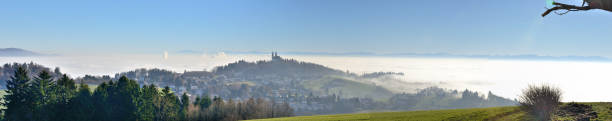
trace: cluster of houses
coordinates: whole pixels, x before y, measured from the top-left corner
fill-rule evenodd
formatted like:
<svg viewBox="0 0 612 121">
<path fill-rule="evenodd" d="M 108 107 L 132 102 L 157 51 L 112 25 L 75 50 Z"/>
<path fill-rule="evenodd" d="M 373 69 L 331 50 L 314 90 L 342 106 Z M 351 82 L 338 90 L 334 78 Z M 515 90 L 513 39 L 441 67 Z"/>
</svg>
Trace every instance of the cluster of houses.
<svg viewBox="0 0 612 121">
<path fill-rule="evenodd" d="M 289 75 L 279 75 L 274 73 L 258 74 L 256 75 L 237 72 L 222 74 L 206 71 L 186 71 L 182 73 L 178 73 L 170 71 L 158 69 L 139 69 L 131 71 L 117 74 L 114 77 L 126 76 L 137 81 L 141 85 L 155 85 L 159 87 L 168 87 L 178 95 L 186 94 L 192 98 L 199 96 L 203 96 L 207 95 L 212 97 L 216 96 L 225 99 L 230 99 L 238 101 L 244 101 L 250 98 L 262 98 L 277 103 L 288 103 L 296 112 L 296 114 L 306 114 L 309 112 L 328 111 L 334 111 L 333 106 L 344 101 L 353 101 L 355 100 L 340 99 L 340 94 L 322 95 L 313 95 L 311 90 L 306 89 L 299 83 L 309 78 Z M 270 61 L 280 62 L 285 61 L 276 52 L 272 52 Z"/>
</svg>

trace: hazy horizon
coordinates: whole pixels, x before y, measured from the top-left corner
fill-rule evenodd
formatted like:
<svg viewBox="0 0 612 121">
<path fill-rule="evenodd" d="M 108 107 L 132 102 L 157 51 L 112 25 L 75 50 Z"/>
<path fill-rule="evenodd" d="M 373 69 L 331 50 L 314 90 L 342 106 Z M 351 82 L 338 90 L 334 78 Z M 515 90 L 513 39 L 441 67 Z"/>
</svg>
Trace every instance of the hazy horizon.
<svg viewBox="0 0 612 121">
<path fill-rule="evenodd" d="M 489 91 L 507 98 L 516 99 L 523 88 L 530 84 L 550 84 L 561 87 L 565 94 L 563 100 L 568 101 L 594 102 L 599 101 L 612 101 L 612 98 L 603 97 L 601 93 L 594 93 L 608 85 L 607 80 L 612 80 L 605 72 L 612 72 L 612 62 L 565 61 L 521 60 L 480 59 L 468 58 L 430 58 L 408 57 L 366 57 L 299 55 L 280 55 L 285 58 L 320 64 L 332 68 L 359 74 L 375 72 L 400 72 L 406 74 L 401 79 L 409 84 L 420 84 L 418 85 L 395 85 L 395 87 L 403 87 L 409 89 L 416 89 L 431 86 L 462 90 L 466 89 L 478 91 L 482 93 Z M 33 62 L 49 67 L 60 67 L 62 71 L 74 77 L 87 75 L 108 75 L 112 76 L 116 73 L 128 71 L 140 68 L 156 68 L 165 69 L 181 73 L 185 71 L 198 71 L 205 70 L 210 71 L 213 67 L 225 65 L 239 60 L 243 60 L 252 62 L 260 60 L 270 60 L 270 56 L 266 54 L 232 54 L 218 53 L 205 55 L 191 54 L 170 54 L 165 57 L 160 54 L 152 54 L 94 55 L 74 55 L 27 57 L 6 57 L 0 58 L 0 63 L 10 63 L 14 62 L 23 63 Z"/>
</svg>

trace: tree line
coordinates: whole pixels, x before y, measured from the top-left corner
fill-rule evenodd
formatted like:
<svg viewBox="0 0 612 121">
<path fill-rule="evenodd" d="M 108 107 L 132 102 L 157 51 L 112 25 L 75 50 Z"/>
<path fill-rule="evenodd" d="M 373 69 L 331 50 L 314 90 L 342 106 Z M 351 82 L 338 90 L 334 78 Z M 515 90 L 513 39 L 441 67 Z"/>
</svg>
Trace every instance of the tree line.
<svg viewBox="0 0 612 121">
<path fill-rule="evenodd" d="M 190 101 L 188 94 L 183 94 L 179 97 L 172 92 L 169 87 L 161 89 L 153 85 L 145 85 L 141 87 L 137 82 L 124 76 L 115 81 L 106 82 L 99 84 L 95 90 L 91 91 L 89 86 L 85 83 L 75 84 L 75 80 L 64 74 L 59 77 L 54 77 L 47 71 L 42 71 L 36 76 L 32 77 L 28 76 L 28 71 L 23 67 L 18 67 L 11 79 L 6 81 L 7 95 L 4 96 L 2 105 L 4 106 L 2 120 L 5 121 L 231 121 L 262 118 L 285 117 L 293 115 L 293 109 L 286 103 L 278 103 L 269 101 L 259 98 L 252 98 L 242 101 L 235 101 L 231 99 L 225 100 L 219 97 L 212 98 L 208 96 L 196 97 L 194 101 Z"/>
</svg>

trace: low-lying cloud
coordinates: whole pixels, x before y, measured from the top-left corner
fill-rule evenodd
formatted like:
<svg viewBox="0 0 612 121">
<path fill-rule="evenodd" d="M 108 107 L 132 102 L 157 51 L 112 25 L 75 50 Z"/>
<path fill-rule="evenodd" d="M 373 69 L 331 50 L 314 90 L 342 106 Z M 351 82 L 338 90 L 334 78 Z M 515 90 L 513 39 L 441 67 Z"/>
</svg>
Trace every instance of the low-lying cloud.
<svg viewBox="0 0 612 121">
<path fill-rule="evenodd" d="M 334 69 L 345 70 L 360 74 L 374 72 L 403 72 L 404 76 L 398 76 L 391 79 L 384 79 L 370 80 L 378 85 L 391 88 L 397 92 L 408 92 L 415 89 L 431 86 L 460 90 L 467 89 L 483 92 L 491 91 L 502 96 L 515 99 L 528 84 L 546 83 L 559 86 L 564 92 L 564 101 L 612 101 L 612 98 L 603 96 L 611 83 L 612 77 L 608 75 L 612 70 L 612 63 L 604 62 L 558 61 L 537 61 L 515 60 L 481 59 L 426 58 L 406 57 L 356 57 L 334 56 L 298 55 L 281 56 L 288 58 L 321 64 Z M 269 54 L 228 54 L 220 52 L 212 54 L 171 54 L 160 57 L 160 54 L 142 55 L 73 55 L 30 57 L 0 57 L 0 63 L 10 63 L 15 62 L 24 63 L 35 62 L 50 67 L 58 67 L 72 76 L 82 76 L 86 74 L 99 75 L 110 75 L 139 68 L 157 68 L 166 69 L 178 72 L 189 71 L 210 70 L 216 67 L 240 60 L 250 61 L 269 60 Z"/>
</svg>

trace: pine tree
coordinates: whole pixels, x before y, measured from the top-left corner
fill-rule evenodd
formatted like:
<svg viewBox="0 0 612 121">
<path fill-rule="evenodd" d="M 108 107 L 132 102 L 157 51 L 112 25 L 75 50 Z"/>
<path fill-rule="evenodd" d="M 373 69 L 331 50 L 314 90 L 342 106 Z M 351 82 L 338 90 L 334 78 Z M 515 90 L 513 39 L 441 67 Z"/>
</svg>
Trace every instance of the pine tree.
<svg viewBox="0 0 612 121">
<path fill-rule="evenodd" d="M 27 70 L 20 66 L 15 72 L 13 77 L 7 81 L 6 90 L 7 95 L 4 96 L 4 101 L 3 106 L 5 106 L 4 113 L 4 117 L 6 121 L 32 121 L 33 109 L 32 105 L 27 104 L 32 99 L 27 96 L 29 96 L 28 92 L 28 83 L 30 80 Z"/>
<path fill-rule="evenodd" d="M 159 106 L 159 111 L 157 116 L 160 116 L 156 119 L 158 119 L 158 121 L 163 121 L 178 120 L 178 116 L 179 106 L 180 101 L 179 101 L 177 96 L 170 92 L 170 88 L 166 86 L 162 91 L 162 95 L 163 95 L 158 101 L 160 102 L 156 102 Z"/>
<path fill-rule="evenodd" d="M 105 82 L 101 83 L 95 90 L 92 96 L 92 101 L 94 105 L 93 109 L 94 113 L 93 120 L 96 121 L 112 121 L 111 117 L 110 117 L 112 109 L 112 107 L 108 104 L 109 102 L 109 98 L 110 94 L 109 91 L 111 87 L 112 84 L 113 86 L 112 81 L 109 81 L 110 84 L 108 84 Z"/>
<path fill-rule="evenodd" d="M 75 96 L 69 103 L 70 110 L 68 112 L 69 116 L 68 121 L 89 121 L 93 120 L 94 113 L 93 109 L 95 108 L 93 103 L 92 96 L 90 89 L 88 85 L 82 82 L 81 81 L 78 91 Z"/>
<path fill-rule="evenodd" d="M 159 93 L 156 86 L 154 85 L 152 85 L 148 86 L 146 85 L 142 87 L 142 92 L 139 99 L 141 100 L 138 102 L 139 120 L 146 121 L 153 121 L 155 117 L 155 113 L 156 109 L 154 103 L 154 102 L 158 97 L 159 99 Z"/>
<path fill-rule="evenodd" d="M 136 103 L 139 93 L 139 86 L 136 82 L 136 81 L 128 79 L 126 76 L 122 76 L 118 81 L 116 85 L 112 86 L 110 96 L 109 95 L 110 100 L 109 100 L 112 105 L 108 106 L 111 107 L 112 111 L 110 116 L 114 120 L 123 120 L 128 121 L 136 120 L 137 116 L 137 108 Z M 115 89 L 113 91 L 113 88 L 117 88 Z"/>
<path fill-rule="evenodd" d="M 181 97 L 181 107 L 179 115 L 181 120 L 183 121 L 187 120 L 187 118 L 188 108 L 190 104 L 189 95 L 188 97 L 187 93 L 183 93 L 183 95 Z"/>
<path fill-rule="evenodd" d="M 205 97 L 200 98 L 200 100 L 196 103 L 200 106 L 200 110 L 205 110 L 211 106 L 212 105 L 212 101 L 210 97 L 207 95 L 203 96 Z"/>
<path fill-rule="evenodd" d="M 216 96 L 212 99 L 207 95 L 201 97 L 197 97 L 193 104 L 189 101 L 189 97 L 185 92 L 180 98 L 173 93 L 169 87 L 166 87 L 160 92 L 155 85 L 143 86 L 141 89 L 136 81 L 131 80 L 124 76 L 115 82 L 111 81 L 100 84 L 92 94 L 88 85 L 81 82 L 77 89 L 74 80 L 63 74 L 55 83 L 52 74 L 47 71 L 43 71 L 32 81 L 28 76 L 28 72 L 26 69 L 19 67 L 12 78 L 7 81 L 7 94 L 4 98 L 5 102 L 2 104 L 8 108 L 3 110 L 5 115 L 5 121 L 43 121 L 47 120 L 76 121 L 130 121 L 134 120 L 143 121 L 163 121 L 186 120 L 226 120 L 228 121 L 250 119 L 289 116 L 293 115 L 293 110 L 286 102 L 281 105 L 258 98 L 257 99 L 251 98 L 247 101 L 235 101 L 230 99 L 226 102 L 220 97 Z"/>
<path fill-rule="evenodd" d="M 183 109 L 185 109 L 189 106 L 190 102 L 189 97 L 186 93 L 182 93 L 184 94 L 181 96 L 181 108 Z"/>
<path fill-rule="evenodd" d="M 31 95 L 33 99 L 34 113 L 33 118 L 37 121 L 44 121 L 49 120 L 50 117 L 53 116 L 52 104 L 54 99 L 54 94 L 53 89 L 55 85 L 53 82 L 53 78 L 48 71 L 42 71 L 38 76 L 32 83 L 30 89 L 30 91 L 32 91 Z"/>
<path fill-rule="evenodd" d="M 69 110 L 69 103 L 70 101 L 74 96 L 76 92 L 76 88 L 75 81 L 69 77 L 65 74 L 64 73 L 60 79 L 56 81 L 56 85 L 54 89 L 53 90 L 55 91 L 56 99 L 54 108 L 55 115 L 51 118 L 54 120 L 68 120 L 67 118 L 71 116 L 68 116 L 73 114 L 71 114 L 63 112 L 66 110 Z"/>
</svg>

